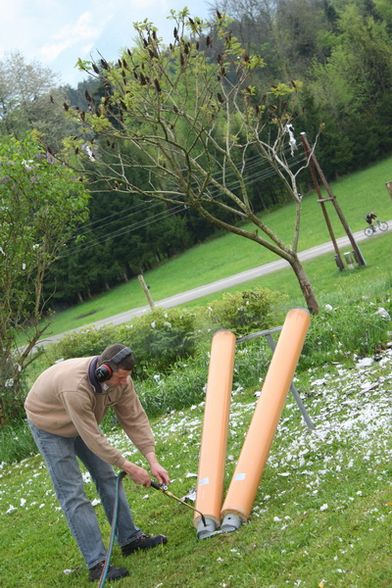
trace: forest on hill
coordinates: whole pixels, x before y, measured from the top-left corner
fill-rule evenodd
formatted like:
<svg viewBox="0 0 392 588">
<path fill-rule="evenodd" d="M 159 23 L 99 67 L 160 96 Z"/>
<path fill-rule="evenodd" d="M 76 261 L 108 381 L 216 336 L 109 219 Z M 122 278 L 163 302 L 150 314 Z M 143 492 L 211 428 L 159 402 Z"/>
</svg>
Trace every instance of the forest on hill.
<svg viewBox="0 0 392 588">
<path fill-rule="evenodd" d="M 216 3 L 214 10 L 232 17 L 231 30 L 250 54 L 260 55 L 264 65 L 258 71 L 257 85 L 261 89 L 288 83 L 300 88 L 293 118 L 295 134 L 304 130 L 312 141 L 322 129 L 317 145 L 317 157 L 327 177 L 332 179 L 384 158 L 392 152 L 391 124 L 392 120 L 392 6 L 388 0 L 225 0 Z M 82 218 L 47 273 L 44 291 L 54 309 L 69 306 L 145 271 L 211 236 L 216 229 L 190 209 L 156 201 L 150 202 L 95 185 L 90 194 L 88 218 Z M 87 110 L 91 100 L 99 101 L 105 94 L 100 76 L 89 77 L 77 87 L 57 86 L 54 74 L 38 63 L 28 63 L 28 56 L 13 54 L 0 62 L 0 142 L 12 137 L 21 140 L 34 128 L 48 149 L 48 153 L 56 154 L 60 149 L 63 139 L 78 133 L 77 123 L 66 114 L 69 107 Z M 246 178 L 253 210 L 257 212 L 285 204 L 287 195 L 272 170 L 251 168 Z M 220 47 L 213 26 L 206 37 L 206 43 L 210 48 L 209 58 L 219 60 Z M 304 173 L 301 188 L 305 194 L 310 186 L 309 175 Z M 141 175 L 138 182 L 147 182 L 148 178 Z"/>
</svg>

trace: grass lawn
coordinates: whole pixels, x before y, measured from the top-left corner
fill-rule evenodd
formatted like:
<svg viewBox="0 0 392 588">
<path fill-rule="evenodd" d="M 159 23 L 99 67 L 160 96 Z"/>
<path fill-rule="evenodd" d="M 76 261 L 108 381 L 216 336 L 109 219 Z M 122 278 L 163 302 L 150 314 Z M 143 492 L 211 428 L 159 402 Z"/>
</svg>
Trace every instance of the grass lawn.
<svg viewBox="0 0 392 588">
<path fill-rule="evenodd" d="M 124 559 L 115 545 L 112 562 L 130 568 L 130 577 L 118 582 L 118 586 L 157 588 L 282 588 L 287 586 L 309 588 L 389 588 L 392 584 L 392 573 L 390 557 L 392 512 L 391 491 L 392 424 L 390 402 L 392 379 L 392 349 L 388 349 L 379 362 L 356 361 L 352 368 L 334 363 L 302 372 L 296 384 L 317 427 L 313 433 L 307 429 L 292 398 L 288 400 L 256 498 L 249 522 L 234 533 L 201 541 L 197 540 L 191 511 L 152 489 L 139 488 L 127 479 L 124 484 L 138 524 L 147 532 L 164 532 L 169 536 L 167 546 Z M 5 588 L 84 587 L 90 585 L 83 563 L 66 527 L 40 457 L 36 456 L 12 465 L 0 464 L 0 542 L 2 554 L 1 586 Z M 171 491 L 181 498 L 195 485 L 204 404 L 172 413 L 153 422 L 158 445 L 157 451 L 172 477 Z M 228 486 L 255 404 L 254 389 L 246 390 L 235 380 L 232 399 L 226 482 Z M 119 448 L 134 451 L 121 433 L 113 433 L 110 440 Z M 110 530 L 104 519 L 102 507 L 99 503 L 95 508 L 107 542 Z M 97 498 L 93 484 L 87 481 L 86 486 L 90 499 Z"/>
<path fill-rule="evenodd" d="M 118 582 L 116 586 L 154 588 L 285 588 L 388 588 L 392 587 L 391 547 L 392 489 L 391 485 L 392 441 L 391 396 L 392 378 L 392 343 L 376 360 L 363 361 L 354 356 L 344 365 L 334 362 L 300 372 L 295 382 L 317 430 L 308 431 L 291 396 L 286 404 L 249 521 L 234 533 L 198 541 L 190 511 L 154 490 L 137 487 L 128 479 L 123 482 L 138 525 L 149 533 L 166 533 L 169 539 L 167 546 L 123 559 L 117 545 L 114 549 L 112 563 L 129 567 L 130 577 Z M 13 464 L 0 463 L 0 506 L 1 586 L 5 588 L 90 587 L 81 557 L 71 538 L 39 455 Z M 156 300 L 272 260 L 266 251 L 230 234 L 196 247 L 145 276 Z M 372 296 L 392 290 L 391 252 L 391 233 L 366 240 L 360 245 L 369 267 L 339 273 L 330 254 L 304 264 L 321 303 L 336 305 L 347 299 Z M 171 491 L 181 498 L 196 484 L 204 402 L 187 409 L 172 412 L 153 421 L 158 455 L 171 474 Z M 364 226 L 363 215 L 371 207 L 383 218 L 392 219 L 392 207 L 383 183 L 392 177 L 392 158 L 335 183 L 334 190 L 354 231 Z M 56 316 L 52 332 L 61 332 L 146 303 L 136 280 Z M 225 485 L 227 489 L 255 406 L 257 385 L 246 390 L 236 374 L 233 387 Z M 291 270 L 284 270 L 238 286 L 234 289 L 266 286 L 286 295 L 287 308 L 304 303 Z M 304 221 L 301 250 L 328 240 L 318 203 L 311 196 L 304 199 Z M 270 213 L 268 222 L 281 233 L 289 235 L 290 206 Z M 145 465 L 123 434 L 113 430 L 109 439 L 135 462 Z M 94 500 L 106 543 L 111 532 L 100 503 Z M 97 498 L 93 483 L 86 477 L 86 490 L 91 501 Z M 248 352 L 241 346 L 236 353 L 237 362 Z M 212 296 L 193 302 L 193 306 L 207 303 Z"/>
<path fill-rule="evenodd" d="M 178 293 L 277 259 L 273 254 L 252 242 L 232 234 L 227 234 L 212 239 L 192 249 L 145 274 L 153 299 L 159 300 Z M 392 178 L 392 157 L 361 171 L 341 179 L 332 185 L 333 190 L 353 232 L 365 227 L 364 216 L 369 209 L 375 210 L 380 218 L 392 219 L 392 202 L 385 187 L 385 182 Z M 54 316 L 47 334 L 61 333 L 128 310 L 146 305 L 146 300 L 137 279 L 133 279 L 84 303 L 75 306 Z M 300 250 L 328 241 L 329 237 L 319 204 L 313 192 L 304 198 L 303 205 Z M 264 219 L 286 242 L 290 243 L 292 230 L 293 206 L 292 204 L 265 214 Z M 337 237 L 343 236 L 344 232 L 335 214 L 331 204 L 328 208 Z M 310 271 L 309 273 L 317 291 L 318 286 Z M 331 271 L 336 274 L 333 262 Z M 312 267 L 317 267 L 318 261 L 316 261 Z"/>
<path fill-rule="evenodd" d="M 363 268 L 358 268 L 341 272 L 336 267 L 333 254 L 326 254 L 318 258 L 304 262 L 304 268 L 310 278 L 320 304 L 334 303 L 344 297 L 350 296 L 354 298 L 371 294 L 380 290 L 380 284 L 392 284 L 392 234 L 388 233 L 360 243 L 360 249 L 365 258 L 367 266 Z M 287 296 L 287 307 L 304 306 L 304 300 L 296 279 L 290 267 L 224 290 L 227 292 L 231 292 L 258 287 L 265 287 Z M 192 307 L 202 306 L 223 295 L 219 292 L 190 302 L 185 306 Z"/>
</svg>

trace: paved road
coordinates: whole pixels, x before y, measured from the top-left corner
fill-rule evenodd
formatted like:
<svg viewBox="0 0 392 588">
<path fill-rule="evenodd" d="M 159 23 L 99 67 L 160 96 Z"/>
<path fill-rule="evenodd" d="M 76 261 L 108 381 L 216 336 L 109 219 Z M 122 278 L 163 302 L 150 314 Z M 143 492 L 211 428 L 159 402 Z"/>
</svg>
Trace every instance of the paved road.
<svg viewBox="0 0 392 588">
<path fill-rule="evenodd" d="M 169 297 L 155 302 L 155 306 L 167 308 L 173 307 L 231 287 L 244 282 L 272 273 L 289 266 L 288 262 L 282 259 L 281 259 L 250 269 L 216 281 Z M 72 330 L 77 331 L 90 327 L 101 327 L 107 325 L 117 325 L 127 321 L 150 310 L 149 306 L 143 306 L 118 314 Z M 305 261 L 319 256 L 334 251 L 332 242 L 327 242 L 320 245 L 310 248 L 299 253 L 299 260 Z M 56 335 L 50 336 L 37 343 L 39 344 L 46 344 L 61 339 L 64 333 Z M 348 237 L 342 237 L 336 240 L 339 247 L 345 247 L 350 244 Z M 357 243 L 367 238 L 362 230 L 353 234 Z M 388 222 L 388 231 L 392 231 L 392 220 Z"/>
</svg>

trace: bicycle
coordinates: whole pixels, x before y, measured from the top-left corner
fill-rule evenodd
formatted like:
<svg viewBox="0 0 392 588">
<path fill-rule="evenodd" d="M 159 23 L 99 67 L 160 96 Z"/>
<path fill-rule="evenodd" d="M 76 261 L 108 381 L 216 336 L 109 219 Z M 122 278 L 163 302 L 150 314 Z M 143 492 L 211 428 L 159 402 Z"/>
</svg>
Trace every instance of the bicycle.
<svg viewBox="0 0 392 588">
<path fill-rule="evenodd" d="M 377 231 L 383 232 L 387 231 L 388 227 L 388 223 L 385 221 L 379 220 L 375 220 L 372 225 L 365 228 L 364 230 L 364 234 L 369 237 L 370 236 L 374 235 Z"/>
</svg>

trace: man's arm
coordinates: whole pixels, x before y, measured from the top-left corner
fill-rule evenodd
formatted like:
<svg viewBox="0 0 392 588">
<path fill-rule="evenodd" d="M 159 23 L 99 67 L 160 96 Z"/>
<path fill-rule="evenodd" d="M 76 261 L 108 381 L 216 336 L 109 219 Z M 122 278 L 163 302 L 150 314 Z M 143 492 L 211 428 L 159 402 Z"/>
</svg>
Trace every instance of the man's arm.
<svg viewBox="0 0 392 588">
<path fill-rule="evenodd" d="M 151 485 L 151 478 L 149 473 L 143 468 L 129 461 L 115 448 L 110 443 L 100 430 L 87 397 L 78 403 L 76 408 L 73 403 L 74 395 L 64 395 L 63 399 L 64 405 L 73 423 L 79 434 L 89 448 L 103 460 L 124 470 L 131 479 L 137 484 L 147 486 Z"/>
<path fill-rule="evenodd" d="M 162 484 L 169 484 L 170 480 L 168 473 L 164 467 L 160 464 L 156 456 L 154 438 L 148 418 L 135 391 L 132 379 L 123 394 L 121 399 L 115 406 L 116 413 L 123 428 L 127 435 L 143 454 L 149 463 L 152 475 Z"/>
</svg>

